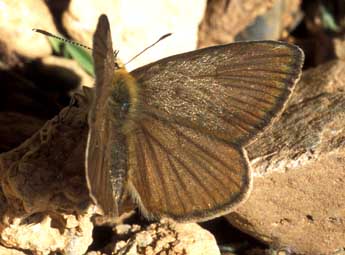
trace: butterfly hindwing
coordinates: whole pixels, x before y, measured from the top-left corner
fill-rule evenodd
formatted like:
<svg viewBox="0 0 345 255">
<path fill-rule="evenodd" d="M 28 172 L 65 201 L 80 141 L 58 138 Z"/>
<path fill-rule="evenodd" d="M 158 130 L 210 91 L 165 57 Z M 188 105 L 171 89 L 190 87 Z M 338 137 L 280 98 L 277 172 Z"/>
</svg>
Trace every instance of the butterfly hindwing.
<svg viewBox="0 0 345 255">
<path fill-rule="evenodd" d="M 142 120 L 134 135 L 129 137 L 129 176 L 130 190 L 141 207 L 143 214 L 150 218 L 160 218 L 164 216 L 180 221 L 189 221 L 204 220 L 221 214 L 234 207 L 246 197 L 251 185 L 250 170 L 245 152 L 242 148 L 229 145 L 222 141 L 204 134 L 197 130 L 179 125 L 168 120 L 163 120 L 153 115 Z"/>
</svg>

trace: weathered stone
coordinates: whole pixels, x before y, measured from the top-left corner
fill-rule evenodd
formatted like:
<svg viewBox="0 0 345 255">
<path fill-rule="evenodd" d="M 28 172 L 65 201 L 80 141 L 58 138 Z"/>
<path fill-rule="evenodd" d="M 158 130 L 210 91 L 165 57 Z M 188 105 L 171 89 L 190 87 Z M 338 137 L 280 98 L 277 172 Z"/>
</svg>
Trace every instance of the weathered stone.
<svg viewBox="0 0 345 255">
<path fill-rule="evenodd" d="M 0 255 L 28 255 L 23 252 L 19 250 L 13 249 L 8 248 L 3 246 L 0 246 Z"/>
<path fill-rule="evenodd" d="M 266 12 L 273 4 L 274 0 L 264 0 L 266 1 L 258 0 L 234 0 L 230 1 L 226 0 L 220 0 L 216 1 L 209 1 L 207 6 L 205 15 L 199 29 L 199 47 L 205 47 L 213 45 L 228 43 L 232 42 L 235 36 L 252 22 L 257 16 Z"/>
<path fill-rule="evenodd" d="M 221 44 L 225 44 L 234 41 L 237 36 L 246 29 L 256 23 L 258 18 L 261 19 L 258 26 L 254 27 L 248 35 L 253 34 L 250 36 L 243 35 L 236 40 L 258 40 L 266 39 L 277 40 L 287 36 L 287 29 L 296 25 L 296 17 L 300 7 L 301 0 L 264 0 L 266 1 L 250 0 L 243 1 L 239 0 L 220 0 L 216 1 L 209 1 L 207 7 L 205 15 L 199 29 L 199 39 L 198 43 L 199 47 L 204 47 Z"/>
<path fill-rule="evenodd" d="M 126 226 L 125 236 L 130 236 L 125 239 L 127 240 L 117 242 L 111 246 L 116 246 L 111 250 L 115 254 L 120 255 L 124 254 L 139 255 L 171 254 L 172 255 L 177 254 L 194 255 L 216 255 L 220 254 L 218 247 L 214 238 L 209 232 L 203 229 L 198 224 L 179 224 L 168 221 L 163 221 L 149 225 L 146 229 L 141 229 L 134 225 L 132 230 L 128 230 Z"/>
<path fill-rule="evenodd" d="M 27 217 L 17 217 L 11 224 L 7 225 L 2 224 L 3 229 L 1 231 L 0 236 L 3 243 L 10 247 L 25 250 L 29 250 L 34 254 L 41 255 L 48 255 L 55 251 L 62 251 L 63 254 L 70 255 L 83 254 L 91 243 L 92 239 L 91 232 L 92 234 L 93 225 L 90 219 L 92 212 L 76 218 L 74 215 L 63 214 L 51 216 L 50 214 L 35 215 Z M 65 224 L 74 218 L 75 224 L 71 225 Z M 34 220 L 31 223 L 30 220 Z"/>
<path fill-rule="evenodd" d="M 9 247 L 29 250 L 36 254 L 48 254 L 54 251 L 62 251 L 66 254 L 83 254 L 92 241 L 92 233 L 93 225 L 90 219 L 96 209 L 92 206 L 88 208 L 90 201 L 85 183 L 84 168 L 84 156 L 86 136 L 88 130 L 86 121 L 89 103 L 80 99 L 77 106 L 63 108 L 59 115 L 49 121 L 35 134 L 15 149 L 0 155 L 0 168 L 1 192 L 0 215 L 1 220 L 0 227 L 0 234 L 1 242 Z"/>
<path fill-rule="evenodd" d="M 299 9 L 301 0 L 275 0 L 272 7 L 267 10 L 264 14 L 257 16 L 253 22 L 249 24 L 246 28 L 236 35 L 234 39 L 237 41 L 260 40 L 280 40 L 289 36 L 290 30 L 297 26 L 301 19 L 303 15 Z"/>
<path fill-rule="evenodd" d="M 242 230 L 260 239 L 274 247 L 289 247 L 292 251 L 303 254 L 331 254 L 344 246 L 345 234 L 345 95 L 345 61 L 333 61 L 319 67 L 305 72 L 297 86 L 293 95 L 282 117 L 255 142 L 249 145 L 247 149 L 254 171 L 254 187 L 248 200 L 235 212 L 227 216 L 231 223 L 237 226 Z"/>
</svg>

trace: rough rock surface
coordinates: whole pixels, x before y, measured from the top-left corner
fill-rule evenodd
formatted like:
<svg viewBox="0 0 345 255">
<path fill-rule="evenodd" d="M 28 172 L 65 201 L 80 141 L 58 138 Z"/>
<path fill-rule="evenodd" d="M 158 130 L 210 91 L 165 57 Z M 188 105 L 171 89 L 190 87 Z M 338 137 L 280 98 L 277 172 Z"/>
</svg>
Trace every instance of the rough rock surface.
<svg viewBox="0 0 345 255">
<path fill-rule="evenodd" d="M 264 0 L 266 1 L 258 0 L 234 0 L 230 1 L 226 0 L 222 0 L 218 1 L 209 1 L 205 15 L 199 29 L 199 47 L 206 47 L 212 45 L 228 43 L 233 41 L 235 35 L 236 35 L 252 22 L 257 16 L 262 14 L 273 5 L 274 0 Z"/>
<path fill-rule="evenodd" d="M 89 207 L 90 202 L 85 182 L 84 169 L 84 154 L 87 130 L 86 118 L 88 103 L 78 99 L 78 106 L 64 108 L 59 115 L 49 121 L 35 134 L 15 149 L 0 155 L 0 171 L 1 191 L 0 216 L 1 220 L 0 227 L 0 238 L 2 243 L 8 247 L 30 250 L 35 254 L 48 254 L 54 251 L 61 251 L 67 254 L 83 254 L 92 241 L 91 237 L 93 226 L 90 218 L 94 213 L 95 207 Z"/>
<path fill-rule="evenodd" d="M 120 50 L 119 56 L 122 61 L 126 62 L 142 50 L 151 44 L 163 35 L 167 33 L 173 33 L 173 35 L 166 39 L 126 66 L 129 70 L 147 63 L 175 54 L 196 49 L 197 44 L 198 26 L 203 16 L 206 5 L 206 0 L 187 1 L 181 0 L 156 1 L 154 0 L 143 1 L 139 0 L 127 1 L 116 1 L 72 0 L 63 16 L 63 23 L 70 36 L 76 40 L 87 45 L 92 45 L 92 38 L 97 22 L 99 15 L 103 13 L 107 14 L 111 25 L 114 49 Z"/>
<path fill-rule="evenodd" d="M 59 213 L 61 214 L 50 215 L 45 213 L 24 217 L 19 216 L 12 220 L 12 222 L 7 222 L 1 226 L 3 228 L 0 234 L 1 242 L 7 246 L 12 248 L 29 251 L 34 254 L 41 255 L 48 255 L 55 251 L 60 251 L 67 255 L 83 254 L 91 243 L 92 241 L 91 232 L 92 234 L 93 225 L 89 218 L 92 216 L 92 209 L 90 212 L 84 215 L 78 215 Z"/>
<path fill-rule="evenodd" d="M 214 236 L 196 224 L 179 224 L 167 221 L 162 221 L 162 222 L 149 225 L 147 228 L 143 229 L 137 225 L 120 225 L 116 227 L 116 233 L 119 239 L 127 236 L 124 241 L 119 241 L 114 244 L 107 247 L 108 252 L 105 253 L 110 255 L 110 250 L 116 255 L 123 255 L 127 254 L 134 255 L 145 255 L 166 254 L 177 255 L 181 254 L 188 255 L 221 255 Z"/>
<path fill-rule="evenodd" d="M 0 255 L 28 255 L 26 254 L 22 251 L 13 249 L 7 248 L 3 246 L 0 246 Z"/>
<path fill-rule="evenodd" d="M 206 13 L 199 28 L 199 32 L 198 47 L 205 47 L 220 44 L 224 44 L 232 42 L 238 34 L 254 24 L 259 16 L 265 15 L 264 19 L 260 21 L 260 25 L 253 28 L 251 32 L 245 36 L 237 39 L 242 40 L 248 40 L 247 36 L 250 34 L 256 34 L 259 38 L 251 38 L 251 40 L 267 39 L 276 40 L 286 36 L 286 29 L 295 25 L 296 20 L 296 16 L 298 12 L 301 0 L 267 0 L 263 1 L 253 0 L 234 0 L 230 1 L 226 0 L 220 0 L 218 1 L 209 1 L 207 6 Z"/>
<path fill-rule="evenodd" d="M 255 142 L 248 146 L 248 152 L 254 171 L 254 187 L 248 200 L 235 212 L 227 216 L 231 223 L 274 247 L 288 247 L 293 251 L 302 254 L 332 254 L 344 246 L 345 234 L 345 87 L 345 61 L 336 60 L 305 72 L 297 86 L 288 106 L 281 118 Z"/>
</svg>

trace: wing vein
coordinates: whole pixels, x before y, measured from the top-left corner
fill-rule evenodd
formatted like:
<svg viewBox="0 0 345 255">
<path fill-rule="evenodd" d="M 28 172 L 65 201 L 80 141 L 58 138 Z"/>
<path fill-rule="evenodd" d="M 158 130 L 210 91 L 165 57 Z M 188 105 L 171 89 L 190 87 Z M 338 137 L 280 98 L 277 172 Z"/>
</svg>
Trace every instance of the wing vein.
<svg viewBox="0 0 345 255">
<path fill-rule="evenodd" d="M 186 198 L 189 199 L 190 203 L 193 205 L 195 205 L 196 204 L 194 199 L 193 198 L 189 196 L 189 191 L 188 193 L 187 188 L 174 164 L 172 163 L 171 158 L 169 154 L 167 154 L 167 158 L 170 165 L 172 169 L 172 173 L 175 174 L 176 177 L 181 185 L 181 187 L 183 190 Z M 180 194 L 178 191 L 177 183 L 176 185 L 175 183 L 176 192 L 178 199 L 183 208 L 184 212 L 188 211 L 187 210 L 185 205 L 181 198 Z"/>
<path fill-rule="evenodd" d="M 205 155 L 220 163 L 222 166 L 231 171 L 232 168 L 231 166 L 230 166 L 220 158 L 215 155 L 211 150 L 207 150 L 201 146 L 193 142 L 189 137 L 184 135 L 184 134 L 174 127 L 172 126 L 180 136 L 185 137 L 183 138 L 199 150 L 203 152 L 204 154 Z M 189 150 L 186 152 L 191 156 L 193 157 L 193 153 Z M 211 176 L 221 183 L 223 182 L 219 180 L 216 177 L 211 174 L 210 174 Z M 231 177 L 230 179 L 235 185 L 236 183 Z M 206 159 L 204 160 L 210 164 L 210 162 Z M 233 173 L 237 174 L 236 171 L 232 171 Z M 214 169 L 217 169 L 217 167 L 214 167 Z M 199 155 L 202 157 L 200 154 Z M 220 172 L 219 170 L 218 172 Z"/>
<path fill-rule="evenodd" d="M 169 199 L 165 199 L 167 202 L 166 206 L 168 207 L 164 209 L 169 209 L 167 208 L 171 207 L 169 196 L 170 197 L 166 189 L 165 191 L 165 187 L 167 187 L 167 182 L 166 184 L 165 179 L 161 170 L 162 170 L 160 166 L 159 160 L 151 142 L 149 138 L 148 140 L 149 134 L 149 132 L 148 134 L 145 128 L 142 130 L 144 137 L 145 140 L 148 145 L 148 150 L 149 150 L 151 155 L 153 167 L 157 170 L 155 172 L 153 168 L 152 171 L 153 172 L 158 174 L 158 179 L 156 175 L 157 184 L 160 181 L 162 181 L 161 186 L 161 191 L 164 193 L 163 196 L 164 197 Z"/>
<path fill-rule="evenodd" d="M 152 193 L 150 188 L 150 185 L 145 185 L 149 183 L 149 182 L 147 178 L 147 174 L 143 173 L 146 172 L 147 172 L 147 166 L 146 162 L 144 158 L 145 152 L 144 154 L 143 146 L 141 142 L 141 140 L 136 138 L 136 140 L 135 146 L 137 153 L 136 152 L 137 157 L 137 160 L 140 161 L 138 165 L 143 167 L 141 169 L 137 169 L 137 171 L 140 175 L 140 180 L 142 180 L 141 187 L 142 188 L 146 191 L 147 197 L 152 197 Z"/>
<path fill-rule="evenodd" d="M 221 79 L 227 80 L 231 80 L 243 82 L 247 83 L 248 85 L 257 84 L 255 85 L 260 85 L 266 88 L 274 89 L 279 91 L 290 90 L 283 87 L 283 88 L 275 86 L 272 85 L 272 80 L 267 80 L 266 77 L 259 77 L 249 76 L 243 75 L 239 76 L 231 74 L 232 75 L 217 76 Z M 276 79 L 274 81 L 275 83 L 279 82 L 285 85 L 284 81 L 280 81 Z M 268 83 L 264 83 L 263 81 L 265 80 L 269 82 Z"/>
<path fill-rule="evenodd" d="M 211 190 L 208 189 L 201 180 L 185 163 L 179 158 L 173 154 L 170 154 L 176 161 L 177 162 L 186 170 L 189 175 L 193 177 L 193 178 L 204 191 L 208 194 L 209 194 L 213 201 L 216 202 L 216 199 L 212 196 L 210 195 L 212 194 Z M 146 130 L 146 131 L 148 135 L 157 145 L 161 147 L 161 149 L 168 153 L 169 150 L 153 136 Z M 142 127 L 143 129 L 147 129 L 143 126 Z M 207 205 L 207 202 L 206 203 Z"/>
</svg>

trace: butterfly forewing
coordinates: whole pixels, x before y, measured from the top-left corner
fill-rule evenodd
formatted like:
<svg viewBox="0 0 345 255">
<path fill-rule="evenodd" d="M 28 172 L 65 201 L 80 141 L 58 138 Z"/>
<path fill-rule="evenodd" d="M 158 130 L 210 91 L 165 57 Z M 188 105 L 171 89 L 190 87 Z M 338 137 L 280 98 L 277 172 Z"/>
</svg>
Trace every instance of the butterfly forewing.
<svg viewBox="0 0 345 255">
<path fill-rule="evenodd" d="M 86 175 L 91 197 L 96 203 L 100 205 L 106 214 L 111 215 L 116 215 L 118 209 L 113 194 L 113 188 L 111 184 L 112 177 L 110 171 L 112 163 L 111 153 L 114 142 L 113 124 L 110 120 L 111 116 L 110 111 L 106 102 L 111 92 L 114 72 L 114 59 L 109 24 L 106 16 L 101 16 L 98 23 L 93 42 L 93 55 L 96 79 L 95 90 L 95 95 L 93 104 L 89 113 L 89 134 L 86 153 Z"/>
<path fill-rule="evenodd" d="M 262 41 L 260 42 L 245 42 L 207 48 L 170 57 L 133 71 L 132 74 L 138 79 L 143 97 L 142 102 L 144 111 L 153 112 L 170 121 L 194 128 L 228 142 L 240 145 L 246 144 L 251 138 L 261 130 L 279 113 L 289 96 L 294 85 L 300 74 L 303 61 L 303 52 L 297 47 L 284 43 L 272 41 Z"/>
</svg>

